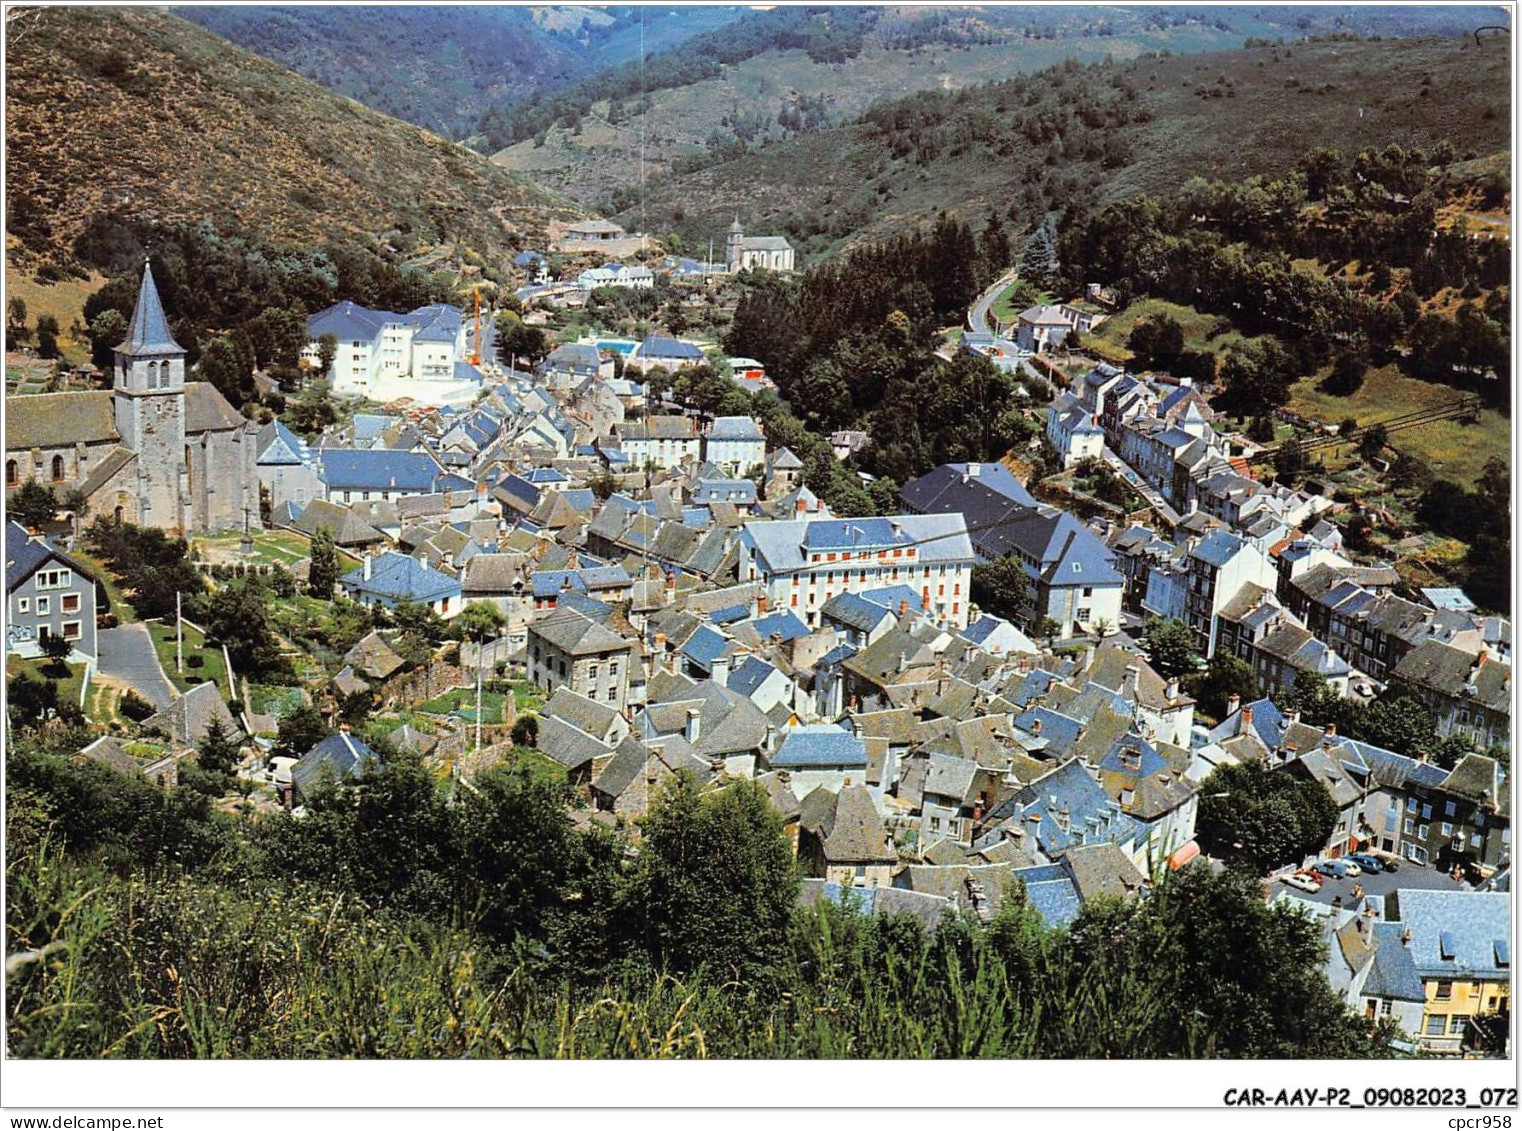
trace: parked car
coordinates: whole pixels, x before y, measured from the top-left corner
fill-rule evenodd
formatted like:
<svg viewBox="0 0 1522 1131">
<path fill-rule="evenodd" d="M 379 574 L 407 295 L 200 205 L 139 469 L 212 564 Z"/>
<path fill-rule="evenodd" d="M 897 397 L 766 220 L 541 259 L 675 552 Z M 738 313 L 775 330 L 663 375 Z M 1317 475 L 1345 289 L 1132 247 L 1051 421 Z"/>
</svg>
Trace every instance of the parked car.
<svg viewBox="0 0 1522 1131">
<path fill-rule="evenodd" d="M 1340 860 L 1345 869 L 1348 876 L 1357 876 L 1362 874 L 1363 870 L 1351 857 L 1345 857 Z"/>
<path fill-rule="evenodd" d="M 1323 884 L 1314 876 L 1301 872 L 1281 876 L 1281 881 L 1290 886 L 1312 893 L 1318 892 Z"/>
<path fill-rule="evenodd" d="M 1339 860 L 1323 860 L 1316 863 L 1313 867 L 1314 871 L 1327 878 L 1343 878 L 1349 875 L 1345 861 Z"/>
<path fill-rule="evenodd" d="M 1378 858 L 1366 853 L 1357 853 L 1349 856 L 1348 860 L 1358 865 L 1364 872 L 1372 874 L 1384 871 L 1383 862 Z"/>
</svg>

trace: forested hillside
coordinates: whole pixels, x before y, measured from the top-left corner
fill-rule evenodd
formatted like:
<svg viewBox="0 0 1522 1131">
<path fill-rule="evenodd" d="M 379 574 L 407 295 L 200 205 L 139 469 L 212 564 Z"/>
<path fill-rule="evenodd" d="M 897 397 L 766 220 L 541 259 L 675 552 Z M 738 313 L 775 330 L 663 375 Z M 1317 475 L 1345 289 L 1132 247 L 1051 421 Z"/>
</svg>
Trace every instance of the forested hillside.
<svg viewBox="0 0 1522 1131">
<path fill-rule="evenodd" d="M 457 242 L 487 256 L 500 256 L 541 232 L 549 219 L 579 214 L 566 202 L 526 184 L 452 142 L 364 108 L 173 16 L 148 8 L 50 8 L 13 13 L 7 23 L 9 72 L 7 130 L 8 249 L 13 264 L 30 269 L 49 259 L 56 275 L 73 268 L 78 237 L 102 216 L 120 216 L 136 223 L 210 222 L 218 228 L 282 242 L 371 241 L 391 230 L 410 245 Z"/>
<path fill-rule="evenodd" d="M 559 88 L 641 53 L 662 51 L 737 17 L 744 9 L 695 7 L 638 9 L 629 6 L 491 7 L 212 7 L 173 8 L 174 13 L 373 109 L 460 140 L 474 132 L 481 114 L 491 107 Z"/>
<path fill-rule="evenodd" d="M 1335 145 L 1350 153 L 1395 142 L 1427 149 L 1447 140 L 1462 159 L 1505 150 L 1509 136 L 1509 46 L 1503 39 L 1332 41 L 1260 46 L 1202 56 L 1157 56 L 1085 66 L 1070 61 L 1030 75 L 951 92 L 925 91 L 875 105 L 849 125 L 807 133 L 709 167 L 648 180 L 642 200 L 636 188 L 623 195 L 622 220 L 704 241 L 740 212 L 751 232 L 783 231 L 808 253 L 825 252 L 838 242 L 912 227 L 948 207 L 972 216 L 999 209 L 1018 226 L 1075 201 L 1106 202 L 1139 192 L 1163 192 L 1194 174 L 1236 178 L 1282 172 L 1315 145 Z"/>
<path fill-rule="evenodd" d="M 586 203 L 599 206 L 644 177 L 714 166 L 803 133 L 850 122 L 875 101 L 921 90 L 955 91 L 1074 59 L 1082 63 L 1135 59 L 1149 52 L 1190 53 L 1231 49 L 1253 40 L 1298 39 L 1308 34 L 1461 35 L 1476 25 L 1453 9 L 1073 8 L 1045 9 L 972 6 L 953 8 L 780 9 L 752 15 L 644 62 L 600 74 L 550 96 L 506 103 L 482 118 L 485 143 L 507 145 L 496 159 Z"/>
</svg>

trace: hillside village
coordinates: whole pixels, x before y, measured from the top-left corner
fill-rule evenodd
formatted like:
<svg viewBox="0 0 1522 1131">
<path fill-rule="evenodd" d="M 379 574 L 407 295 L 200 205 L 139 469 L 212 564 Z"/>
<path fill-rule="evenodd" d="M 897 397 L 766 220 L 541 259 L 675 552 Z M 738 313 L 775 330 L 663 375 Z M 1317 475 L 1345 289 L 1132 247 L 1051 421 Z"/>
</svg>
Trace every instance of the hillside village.
<svg viewBox="0 0 1522 1131">
<path fill-rule="evenodd" d="M 22 234 L 32 294 L 80 307 L 73 326 L 13 295 L 8 307 L 5 466 L 7 841 L 28 867 L 10 878 L 11 1044 L 33 1055 L 234 1056 L 1373 1057 L 1509 1057 L 1512 653 L 1510 566 L 1509 178 L 1453 144 L 1295 152 L 1270 176 L 1190 180 L 1167 197 L 1089 198 L 1076 170 L 1126 171 L 1122 127 L 1165 135 L 1151 81 L 1177 63 L 1152 54 L 1100 80 L 1068 64 L 970 92 L 910 95 L 833 128 L 895 153 L 892 177 L 916 178 L 985 106 L 1035 154 L 1017 201 L 937 208 L 869 240 L 756 200 L 750 216 L 725 191 L 651 232 L 630 197 L 594 216 L 423 132 L 421 145 L 469 168 L 456 218 L 414 201 L 346 244 L 302 211 L 298 244 L 178 214 L 71 214 L 65 251 L 30 200 Z M 480 114 L 517 147 L 614 116 L 629 67 L 549 98 Z M 114 99 L 156 80 L 108 57 L 73 59 L 70 74 L 115 73 Z M 89 953 L 99 1007 L 72 1030 L 75 957 Z M 838 67 L 831 38 L 862 32 L 811 14 L 809 54 Z M 721 167 L 757 168 L 775 152 L 761 133 Z M 794 155 L 819 131 L 778 122 L 777 148 Z M 175 26 L 155 13 L 122 25 L 157 42 Z M 323 101 L 383 137 L 402 124 Z M 1191 101 L 1237 97 L 1223 75 Z M 224 1002 L 204 1031 L 184 1017 Z M 345 198 L 345 230 L 368 205 Z M 38 101 L 28 136 L 50 132 Z"/>
<path fill-rule="evenodd" d="M 148 267 L 112 393 L 61 393 L 13 400 L 12 428 L 38 437 L 7 452 L 8 486 L 45 481 L 75 519 L 6 529 L 9 659 L 39 666 L 61 637 L 98 734 L 78 756 L 167 782 L 210 736 L 238 742 L 243 805 L 301 811 L 312 790 L 410 750 L 458 789 L 491 764 L 531 758 L 569 782 L 582 804 L 573 817 L 635 837 L 654 795 L 678 773 L 713 791 L 747 780 L 764 788 L 796 851 L 804 903 L 858 897 L 933 925 L 950 909 L 991 920 L 1015 880 L 1049 926 L 1063 926 L 1097 896 L 1143 899 L 1166 872 L 1221 865 L 1201 849 L 1201 794 L 1225 767 L 1256 767 L 1326 788 L 1336 820 L 1263 878 L 1266 899 L 1302 901 L 1334 940 L 1327 972 L 1354 1011 L 1397 1019 L 1413 1046 L 1440 1052 L 1484 1048 L 1483 1014 L 1506 1008 L 1510 973 L 1474 930 L 1509 888 L 1510 622 L 1477 613 L 1456 589 L 1401 597 L 1396 570 L 1354 562 L 1323 494 L 1261 483 L 1252 472 L 1264 446 L 1226 428 L 1191 381 L 1094 362 L 1045 409 L 1045 436 L 1061 469 L 1106 465 L 1137 488 L 1130 514 L 1084 518 L 1040 500 L 1004 463 L 949 463 L 903 485 L 898 515 L 841 518 L 806 485 L 803 462 L 750 416 L 707 415 L 657 397 L 639 377 L 708 363 L 703 349 L 670 337 L 559 345 L 531 372 L 469 358 L 475 327 L 454 307 L 393 315 L 347 302 L 311 317 L 306 358 L 327 360 L 334 390 L 362 394 L 380 376 L 408 395 L 302 437 L 278 419 L 234 437 L 254 458 L 213 471 L 202 490 L 262 497 L 261 511 L 214 522 L 158 501 L 153 448 L 127 430 L 142 402 L 201 419 Z M 191 624 L 199 646 L 224 660 L 215 676 L 182 667 L 186 623 L 169 616 L 140 624 L 105 596 L 123 583 L 80 516 L 101 513 L 190 536 L 194 568 L 214 594 L 236 577 L 267 577 L 277 593 L 323 595 L 355 609 L 336 638 L 326 599 L 302 609 L 324 626 L 306 643 L 275 617 L 284 688 L 232 663 L 238 642 Z M 1370 702 L 1397 691 L 1422 702 L 1455 752 L 1445 765 L 1354 739 L 1301 717 L 1318 695 Z M 968 333 L 961 347 L 1022 371 L 1061 343 L 1031 337 L 1032 325 L 1098 320 L 1070 306 L 1032 308 L 1007 327 Z M 42 436 L 32 417 L 105 396 L 104 454 Z M 1001 560 L 1019 563 L 1020 603 L 1006 619 L 976 605 L 974 568 Z M 1217 656 L 1237 659 L 1246 682 L 1206 712 L 1188 688 Z M 1188 664 L 1157 652 L 1157 625 L 1183 626 Z M 1458 954 L 1426 955 L 1431 933 L 1463 938 Z M 1341 872 L 1352 856 L 1370 875 L 1357 886 Z M 318 728 L 293 747 L 293 718 Z M 124 711 L 136 699 L 154 710 L 135 723 Z M 171 659 L 147 645 L 167 627 Z"/>
</svg>

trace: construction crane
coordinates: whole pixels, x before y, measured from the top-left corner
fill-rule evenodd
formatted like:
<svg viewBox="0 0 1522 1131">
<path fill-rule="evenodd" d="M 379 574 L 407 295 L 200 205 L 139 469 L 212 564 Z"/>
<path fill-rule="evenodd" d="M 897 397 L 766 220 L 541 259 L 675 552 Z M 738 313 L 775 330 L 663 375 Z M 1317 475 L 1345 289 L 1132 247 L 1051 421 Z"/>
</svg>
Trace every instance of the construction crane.
<svg viewBox="0 0 1522 1131">
<path fill-rule="evenodd" d="M 471 293 L 473 300 L 473 328 L 471 353 L 469 361 L 472 366 L 478 367 L 482 364 L 481 349 L 481 299 L 483 290 L 495 292 L 497 284 L 485 279 L 478 279 L 461 289 L 461 293 Z"/>
</svg>

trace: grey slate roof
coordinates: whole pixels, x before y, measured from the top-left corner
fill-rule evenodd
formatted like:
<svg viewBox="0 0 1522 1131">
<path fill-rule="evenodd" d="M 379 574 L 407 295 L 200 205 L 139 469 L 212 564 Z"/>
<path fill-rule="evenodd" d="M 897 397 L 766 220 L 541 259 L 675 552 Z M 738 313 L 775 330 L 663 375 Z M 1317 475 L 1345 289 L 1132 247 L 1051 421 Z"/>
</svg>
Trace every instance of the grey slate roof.
<svg viewBox="0 0 1522 1131">
<path fill-rule="evenodd" d="M 125 340 L 115 348 L 117 352 L 130 356 L 166 356 L 185 353 L 184 349 L 173 339 L 149 264 L 145 263 L 139 294 Z"/>
</svg>

